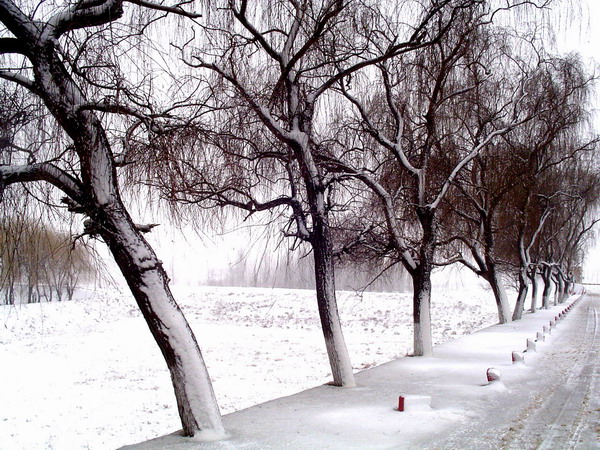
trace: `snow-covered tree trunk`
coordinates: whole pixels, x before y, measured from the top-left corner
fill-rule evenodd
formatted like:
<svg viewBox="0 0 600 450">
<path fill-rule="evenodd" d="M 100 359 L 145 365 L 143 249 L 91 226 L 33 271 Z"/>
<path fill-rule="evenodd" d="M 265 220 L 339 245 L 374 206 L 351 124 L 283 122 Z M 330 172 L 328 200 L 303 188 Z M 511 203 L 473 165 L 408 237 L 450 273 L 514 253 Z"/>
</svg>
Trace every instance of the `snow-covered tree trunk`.
<svg viewBox="0 0 600 450">
<path fill-rule="evenodd" d="M 192 331 L 174 299 L 168 286 L 168 278 L 160 262 L 151 248 L 136 228 L 123 205 L 118 192 L 115 169 L 109 145 L 100 124 L 91 113 L 85 113 L 72 128 L 79 130 L 77 134 L 71 134 L 79 151 L 83 184 L 88 187 L 90 208 L 88 214 L 103 239 L 107 244 L 121 270 L 144 317 L 164 357 L 170 372 L 184 433 L 188 436 L 204 435 L 213 439 L 225 436 L 221 418 L 212 387 L 201 353 Z M 67 121 L 69 117 L 63 116 L 62 120 Z"/>
<path fill-rule="evenodd" d="M 200 436 L 212 439 L 221 438 L 225 435 L 221 418 L 205 363 L 193 333 L 181 310 L 174 299 L 168 286 L 168 279 L 161 263 L 145 240 L 138 233 L 126 214 L 114 207 L 111 212 L 104 217 L 103 227 L 107 230 L 101 235 L 108 245 L 128 284 L 152 334 L 158 345 L 167 364 L 171 376 L 184 433 L 188 436 Z"/>
<path fill-rule="evenodd" d="M 301 161 L 302 172 L 310 207 L 310 214 L 312 221 L 312 228 L 310 239 L 314 254 L 316 290 L 317 300 L 321 324 L 333 377 L 333 384 L 337 386 L 350 387 L 355 387 L 354 376 L 350 359 L 343 335 L 337 304 L 335 288 L 335 277 L 332 244 L 325 200 L 325 189 L 318 169 L 314 162 L 312 153 L 308 147 L 308 139 L 300 139 L 299 145 L 295 147 L 296 153 Z M 303 132 L 298 131 L 298 136 L 302 136 Z"/>
<path fill-rule="evenodd" d="M 315 223 L 312 235 L 312 245 L 314 254 L 316 289 L 318 307 L 321 324 L 333 377 L 333 385 L 354 388 L 355 384 L 352 367 L 343 334 L 336 299 L 333 255 L 331 241 L 328 227 L 324 227 L 322 223 Z"/>
<path fill-rule="evenodd" d="M 517 299 L 513 313 L 512 320 L 517 320 L 521 319 L 524 309 L 525 302 L 527 297 L 528 289 L 528 282 L 527 278 L 526 269 L 521 268 L 518 275 L 518 292 Z"/>
<path fill-rule="evenodd" d="M 413 311 L 414 333 L 414 356 L 431 356 L 433 352 L 431 325 L 431 271 L 426 268 L 419 268 L 413 277 Z"/>
<path fill-rule="evenodd" d="M 81 3 L 78 8 L 70 7 L 50 18 L 45 26 L 31 20 L 9 0 L 0 0 L 0 18 L 4 24 L 27 49 L 25 56 L 30 60 L 35 80 L 19 78 L 17 82 L 41 98 L 51 114 L 72 140 L 74 153 L 78 160 L 78 167 L 69 160 L 65 165 L 74 169 L 69 173 L 56 165 L 63 153 L 54 161 L 17 167 L 0 166 L 0 184 L 34 181 L 47 181 L 61 189 L 77 207 L 78 211 L 89 217 L 87 225 L 89 233 L 103 238 L 115 259 L 164 357 L 170 371 L 184 433 L 188 436 L 203 435 L 212 439 L 224 437 L 221 417 L 201 353 L 192 331 L 168 288 L 168 278 L 160 262 L 131 219 L 120 197 L 115 163 L 110 144 L 101 121 L 93 111 L 82 108 L 87 102 L 84 92 L 71 76 L 63 62 L 62 49 L 58 48 L 60 34 L 82 27 L 103 25 L 117 19 L 123 12 L 121 2 Z"/>
<path fill-rule="evenodd" d="M 136 228 L 123 205 L 118 191 L 116 173 L 109 144 L 99 121 L 89 112 L 80 113 L 74 123 L 56 106 L 59 99 L 53 99 L 48 103 L 68 129 L 80 154 L 82 182 L 88 189 L 92 206 L 87 213 L 113 255 L 166 361 L 172 380 L 183 430 L 186 436 L 203 435 L 212 439 L 224 437 L 224 431 L 219 410 L 208 373 L 193 333 L 168 287 L 168 277 L 154 252 Z"/>
<path fill-rule="evenodd" d="M 497 270 L 496 265 L 488 262 L 487 267 L 489 268 L 485 278 L 489 283 L 494 295 L 498 312 L 498 319 L 500 324 L 507 323 L 512 320 L 509 302 L 501 277 Z"/>
<path fill-rule="evenodd" d="M 414 333 L 414 356 L 430 356 L 433 352 L 433 348 L 431 326 L 431 276 L 435 250 L 434 245 L 434 241 L 436 234 L 436 211 L 428 207 L 417 208 L 417 212 L 423 232 L 420 248 L 419 261 L 419 265 L 411 272 L 413 283 L 413 311 Z"/>
<path fill-rule="evenodd" d="M 537 311 L 537 299 L 539 288 L 539 284 L 537 276 L 537 271 L 538 270 L 534 269 L 529 273 L 531 274 L 528 274 L 531 281 L 532 288 L 531 297 L 531 306 L 530 310 L 533 314 Z"/>
</svg>

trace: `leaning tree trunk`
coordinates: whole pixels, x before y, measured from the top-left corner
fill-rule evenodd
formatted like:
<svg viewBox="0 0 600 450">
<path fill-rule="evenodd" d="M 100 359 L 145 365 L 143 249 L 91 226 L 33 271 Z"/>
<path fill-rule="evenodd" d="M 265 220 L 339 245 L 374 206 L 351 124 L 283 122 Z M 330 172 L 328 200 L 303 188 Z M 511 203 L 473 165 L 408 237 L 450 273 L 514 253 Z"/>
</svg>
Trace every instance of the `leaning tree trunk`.
<svg viewBox="0 0 600 450">
<path fill-rule="evenodd" d="M 293 148 L 299 160 L 308 200 L 312 222 L 312 231 L 310 235 L 310 240 L 314 254 L 315 284 L 319 315 L 333 378 L 334 386 L 355 387 L 355 382 L 352 367 L 343 334 L 337 304 L 335 288 L 335 277 L 333 255 L 333 246 L 331 238 L 326 206 L 325 189 L 319 170 L 315 163 L 309 144 L 309 140 L 306 133 L 299 131 L 297 135 L 306 137 L 305 141 L 297 143 Z"/>
<path fill-rule="evenodd" d="M 527 299 L 528 287 L 526 269 L 521 268 L 519 272 L 518 279 L 519 286 L 518 287 L 518 294 L 517 299 L 513 313 L 512 320 L 518 320 L 522 318 L 526 297 Z"/>
<path fill-rule="evenodd" d="M 198 436 L 211 439 L 219 439 L 225 435 L 219 410 L 208 373 L 200 350 L 192 330 L 178 305 L 174 299 L 168 286 L 168 278 L 160 262 L 152 249 L 135 228 L 125 211 L 120 208 L 111 208 L 110 212 L 104 214 L 103 227 L 107 229 L 102 235 L 119 267 L 167 364 L 173 385 L 184 434 L 188 436 Z"/>
<path fill-rule="evenodd" d="M 495 298 L 498 312 L 498 319 L 500 324 L 507 323 L 512 320 L 509 302 L 501 278 L 501 276 L 498 272 L 494 263 L 487 262 L 488 271 L 485 276 L 485 278 L 489 283 Z"/>
<path fill-rule="evenodd" d="M 313 215 L 313 230 L 311 236 L 311 242 L 314 254 L 314 264 L 317 302 L 322 329 L 333 377 L 334 386 L 355 387 L 355 382 L 352 366 L 344 338 L 337 304 L 335 288 L 335 276 L 332 245 L 329 227 L 325 211 L 317 208 Z M 322 198 L 315 201 L 315 205 L 325 205 Z M 316 192 L 315 197 L 322 196 L 322 192 Z"/>
<path fill-rule="evenodd" d="M 78 200 L 100 235 L 106 242 L 122 272 L 143 315 L 164 357 L 170 372 L 184 433 L 188 436 L 203 435 L 212 438 L 224 437 L 224 432 L 221 417 L 201 353 L 192 331 L 175 301 L 167 284 L 168 278 L 153 250 L 133 224 L 120 198 L 116 170 L 109 142 L 100 121 L 94 113 L 79 109 L 79 105 L 85 103 L 85 97 L 69 76 L 60 59 L 43 48 L 44 52 L 36 55 L 34 67 L 40 94 L 52 114 L 73 140 L 80 163 L 82 198 Z"/>
<path fill-rule="evenodd" d="M 355 386 L 353 371 L 343 334 L 336 300 L 334 267 L 332 253 L 329 249 L 328 238 L 319 237 L 319 233 L 313 233 L 313 240 L 314 262 L 317 300 L 321 324 L 333 377 L 333 384 L 337 386 L 350 387 Z"/>
<path fill-rule="evenodd" d="M 542 278 L 544 285 L 542 296 L 542 309 L 548 309 L 550 305 L 551 285 L 551 268 L 544 266 L 541 271 Z"/>
</svg>

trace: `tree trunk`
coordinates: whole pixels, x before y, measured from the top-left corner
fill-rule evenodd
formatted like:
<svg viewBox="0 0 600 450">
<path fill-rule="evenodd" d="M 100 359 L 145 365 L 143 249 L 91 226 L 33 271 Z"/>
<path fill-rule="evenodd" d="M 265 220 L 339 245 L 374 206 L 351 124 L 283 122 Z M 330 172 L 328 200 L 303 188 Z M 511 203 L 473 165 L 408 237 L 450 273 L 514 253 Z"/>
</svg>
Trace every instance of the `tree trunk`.
<svg viewBox="0 0 600 450">
<path fill-rule="evenodd" d="M 202 355 L 192 331 L 180 308 L 174 299 L 168 286 L 168 278 L 161 263 L 143 237 L 135 229 L 128 216 L 123 210 L 113 211 L 106 215 L 104 223 L 110 225 L 116 232 L 107 232 L 101 235 L 109 247 L 128 284 L 152 334 L 162 353 L 170 372 L 184 433 L 187 436 L 199 436 L 209 439 L 219 439 L 225 435 L 220 414 L 207 370 Z"/>
<path fill-rule="evenodd" d="M 571 286 L 572 283 L 570 278 L 569 278 L 564 281 L 563 290 L 563 297 L 562 302 L 564 302 L 568 299 Z"/>
<path fill-rule="evenodd" d="M 551 276 L 551 279 L 554 286 L 554 306 L 558 305 L 558 303 L 560 295 L 560 287 L 559 282 L 557 277 Z"/>
<path fill-rule="evenodd" d="M 565 283 L 563 278 L 561 274 L 559 272 L 557 275 L 557 281 L 558 285 L 557 286 L 556 297 L 557 303 L 563 303 L 565 300 L 564 293 Z"/>
<path fill-rule="evenodd" d="M 335 287 L 335 278 L 332 248 L 328 228 L 314 224 L 312 246 L 313 244 L 316 293 L 320 320 L 333 377 L 334 386 L 355 387 L 355 382 L 352 367 L 343 334 L 337 305 Z"/>
<path fill-rule="evenodd" d="M 537 299 L 539 287 L 538 282 L 537 276 L 537 272 L 535 269 L 529 277 L 531 281 L 532 286 L 531 301 L 531 307 L 530 312 L 535 313 L 537 309 Z"/>
<path fill-rule="evenodd" d="M 512 319 L 510 311 L 510 307 L 504 286 L 502 282 L 501 277 L 496 268 L 495 264 L 488 264 L 488 273 L 486 274 L 486 278 L 494 294 L 498 312 L 499 323 L 501 324 L 510 322 Z"/>
<path fill-rule="evenodd" d="M 527 276 L 525 272 L 525 269 L 521 269 L 519 273 L 519 287 L 517 299 L 513 313 L 512 320 L 517 320 L 521 319 L 524 309 L 525 301 L 527 296 L 528 290 Z"/>
<path fill-rule="evenodd" d="M 480 262 L 479 265 L 485 271 L 482 275 L 488 282 L 494 294 L 498 312 L 498 319 L 500 324 L 507 323 L 512 320 L 509 302 L 503 285 L 501 276 L 497 269 L 495 255 L 495 241 L 493 221 L 493 215 L 489 214 L 482 214 L 482 223 L 484 226 L 484 233 L 485 241 L 483 262 L 481 257 L 477 258 Z"/>
<path fill-rule="evenodd" d="M 84 94 L 73 81 L 61 61 L 52 51 L 52 47 L 44 47 L 40 53 L 35 53 L 33 60 L 39 92 L 50 111 L 73 141 L 80 163 L 82 198 L 74 199 L 81 203 L 114 257 L 164 357 L 170 372 L 184 433 L 188 436 L 202 435 L 212 439 L 224 437 L 223 425 L 210 380 L 199 348 L 193 333 L 168 287 L 168 278 L 153 250 L 137 230 L 123 204 L 120 196 L 115 165 L 109 142 L 101 122 L 93 112 L 80 110 L 78 105 L 86 102 Z"/>
<path fill-rule="evenodd" d="M 298 127 L 298 136 L 307 136 L 305 141 L 297 143 L 293 148 L 301 164 L 301 170 L 305 185 L 312 222 L 312 231 L 310 235 L 310 240 L 314 254 L 315 270 L 315 286 L 321 325 L 335 386 L 354 387 L 355 383 L 352 367 L 343 334 L 337 305 L 335 287 L 335 277 L 333 257 L 333 245 L 331 239 L 325 197 L 325 189 L 320 172 L 314 161 L 309 145 L 308 133 L 302 132 Z M 304 122 L 310 125 L 310 119 Z"/>
<path fill-rule="evenodd" d="M 433 353 L 431 326 L 430 302 L 431 298 L 431 271 L 419 266 L 413 277 L 413 309 L 414 331 L 414 356 L 431 356 Z"/>
<path fill-rule="evenodd" d="M 414 333 L 414 356 L 430 356 L 433 352 L 433 346 L 432 342 L 430 302 L 431 298 L 431 275 L 435 250 L 434 245 L 434 240 L 436 233 L 436 224 L 435 211 L 427 207 L 417 209 L 417 214 L 420 221 L 423 233 L 420 249 L 419 260 L 419 264 L 412 274 L 413 284 L 413 311 Z"/>
<path fill-rule="evenodd" d="M 543 283 L 544 281 L 544 287 L 542 297 L 542 308 L 547 309 L 549 308 L 551 289 L 551 275 L 550 268 L 544 267 L 541 272 Z"/>
</svg>

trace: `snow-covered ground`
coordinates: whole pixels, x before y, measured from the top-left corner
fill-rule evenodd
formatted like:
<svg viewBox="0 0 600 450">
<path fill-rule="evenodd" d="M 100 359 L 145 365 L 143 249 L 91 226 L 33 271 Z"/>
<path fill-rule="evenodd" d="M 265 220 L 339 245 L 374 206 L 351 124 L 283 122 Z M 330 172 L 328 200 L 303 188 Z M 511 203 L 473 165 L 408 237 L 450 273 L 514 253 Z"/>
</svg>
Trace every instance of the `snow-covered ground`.
<svg viewBox="0 0 600 450">
<path fill-rule="evenodd" d="M 79 300 L 73 302 L 0 307 L 0 449 L 110 449 L 173 432 L 180 426 L 169 376 L 159 351 L 127 290 L 79 291 Z M 318 322 L 314 293 L 310 291 L 273 289 L 186 287 L 175 287 L 175 293 L 201 345 L 222 411 L 225 414 L 325 383 L 331 379 Z M 356 371 L 378 365 L 406 355 L 412 348 L 410 293 L 366 293 L 362 296 L 349 292 L 339 292 L 339 302 L 347 343 Z M 496 322 L 496 309 L 491 292 L 476 285 L 469 289 L 437 290 L 433 297 L 434 343 L 440 344 Z"/>
<path fill-rule="evenodd" d="M 357 388 L 345 389 L 325 385 L 224 416 L 228 438 L 217 442 L 203 442 L 173 434 L 126 448 L 131 450 L 248 449 L 392 449 L 463 449 L 494 450 L 500 448 L 517 450 L 600 449 L 600 303 L 598 294 L 570 298 L 567 303 L 531 314 L 514 323 L 493 326 L 435 348 L 433 358 L 402 358 L 357 374 Z M 401 413 L 396 407 L 398 395 L 421 396 L 421 403 Z M 524 358 L 524 362 L 513 363 L 510 356 L 516 351 Z M 489 382 L 486 375 L 491 370 L 499 376 L 499 380 Z M 563 316 L 562 311 L 576 300 L 576 306 Z M 431 402 L 423 404 L 423 396 Z"/>
</svg>

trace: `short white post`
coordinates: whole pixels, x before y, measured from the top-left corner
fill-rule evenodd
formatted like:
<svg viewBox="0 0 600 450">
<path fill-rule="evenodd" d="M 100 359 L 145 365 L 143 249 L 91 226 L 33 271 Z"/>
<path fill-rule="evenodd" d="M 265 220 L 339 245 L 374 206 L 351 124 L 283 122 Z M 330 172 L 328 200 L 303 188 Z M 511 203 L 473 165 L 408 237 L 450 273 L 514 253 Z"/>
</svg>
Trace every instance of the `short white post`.
<svg viewBox="0 0 600 450">
<path fill-rule="evenodd" d="M 543 333 L 539 332 L 537 332 L 536 337 L 536 341 L 539 342 L 545 342 L 545 337 Z"/>
<path fill-rule="evenodd" d="M 488 382 L 491 382 L 500 381 L 501 376 L 501 372 L 497 369 L 492 367 L 487 369 L 486 374 Z"/>
<path fill-rule="evenodd" d="M 517 352 L 513 351 L 512 354 L 512 360 L 513 364 L 518 363 L 524 363 L 524 356 L 521 352 Z"/>
</svg>

